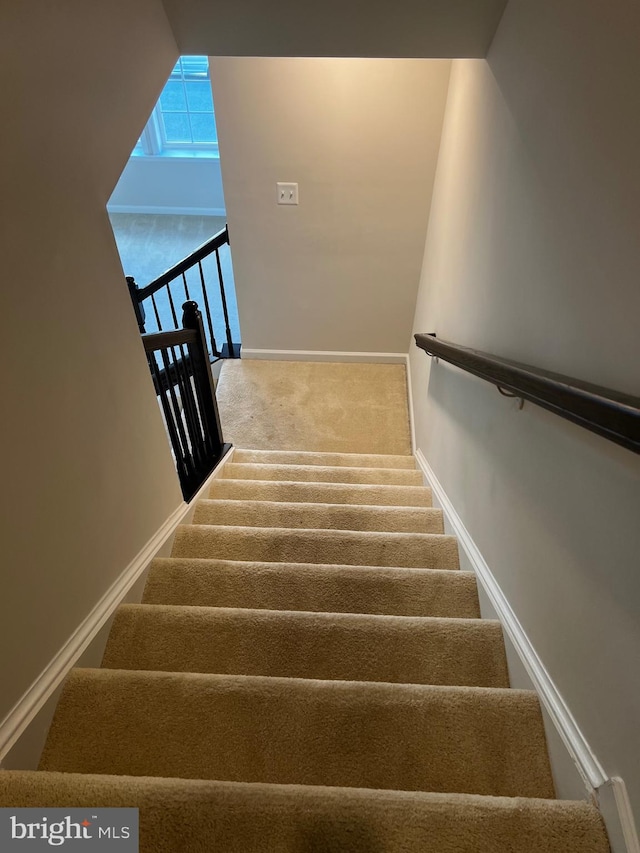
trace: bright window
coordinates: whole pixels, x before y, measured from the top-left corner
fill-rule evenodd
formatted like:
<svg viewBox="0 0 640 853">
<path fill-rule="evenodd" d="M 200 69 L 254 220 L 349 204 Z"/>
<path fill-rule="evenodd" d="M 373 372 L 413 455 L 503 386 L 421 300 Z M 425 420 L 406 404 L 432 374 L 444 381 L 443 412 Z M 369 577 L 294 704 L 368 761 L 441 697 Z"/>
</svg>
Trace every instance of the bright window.
<svg viewBox="0 0 640 853">
<path fill-rule="evenodd" d="M 187 151 L 216 154 L 218 147 L 208 63 L 208 56 L 183 56 L 177 62 L 165 86 L 149 120 L 133 152 L 134 155 L 169 155 Z"/>
</svg>

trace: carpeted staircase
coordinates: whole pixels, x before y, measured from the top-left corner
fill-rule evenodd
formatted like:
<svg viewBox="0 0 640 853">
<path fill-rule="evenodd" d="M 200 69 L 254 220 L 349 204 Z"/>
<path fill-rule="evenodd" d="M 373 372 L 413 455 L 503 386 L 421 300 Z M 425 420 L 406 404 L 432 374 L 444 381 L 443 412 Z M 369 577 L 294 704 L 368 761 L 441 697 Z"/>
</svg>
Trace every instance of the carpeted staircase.
<svg viewBox="0 0 640 853">
<path fill-rule="evenodd" d="M 188 524 L 177 531 L 172 557 L 153 561 L 141 605 L 121 605 L 113 622 L 101 669 L 75 669 L 67 679 L 37 772 L 0 772 L 0 805 L 135 805 L 141 808 L 141 850 L 151 852 L 294 853 L 606 853 L 609 847 L 599 814 L 589 803 L 556 801 L 539 704 L 534 692 L 510 689 L 501 629 L 498 622 L 480 619 L 475 577 L 459 570 L 456 539 L 444 534 L 441 511 L 435 510 L 412 457 L 237 450 Z"/>
</svg>

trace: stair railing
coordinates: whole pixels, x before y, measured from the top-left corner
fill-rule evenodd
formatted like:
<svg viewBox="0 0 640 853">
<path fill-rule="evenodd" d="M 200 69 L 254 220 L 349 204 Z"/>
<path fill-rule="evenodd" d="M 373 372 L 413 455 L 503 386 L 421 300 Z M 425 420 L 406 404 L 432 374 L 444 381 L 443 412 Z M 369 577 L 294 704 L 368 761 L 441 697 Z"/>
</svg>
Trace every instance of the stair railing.
<svg viewBox="0 0 640 853">
<path fill-rule="evenodd" d="M 437 339 L 434 333 L 414 335 L 417 346 L 431 356 L 436 357 L 491 383 L 504 395 L 520 399 L 522 405 L 527 400 L 636 453 L 640 453 L 640 398 L 560 374 L 554 373 L 487 353 Z"/>
<path fill-rule="evenodd" d="M 188 301 L 183 304 L 182 329 L 141 335 L 155 388 L 169 437 L 180 483 L 185 501 L 189 501 L 230 446 L 224 443 L 202 316 L 195 301 Z"/>
<path fill-rule="evenodd" d="M 183 259 L 145 286 L 140 287 L 133 276 L 125 276 L 128 286 L 140 332 L 145 334 L 146 316 L 145 302 L 149 301 L 154 314 L 158 330 L 165 331 L 168 325 L 166 316 L 163 324 L 158 303 L 161 297 L 166 297 L 170 311 L 174 329 L 180 329 L 174 299 L 176 288 L 183 291 L 182 297 L 189 302 L 192 298 L 187 273 L 197 268 L 198 274 L 195 286 L 192 279 L 191 288 L 197 296 L 201 295 L 204 308 L 205 328 L 205 337 L 210 360 L 221 358 L 240 358 L 240 343 L 233 342 L 230 324 L 228 303 L 220 259 L 220 249 L 225 245 L 229 245 L 228 227 L 226 227 L 204 243 Z M 210 298 L 214 295 L 209 291 L 202 260 L 214 255 L 217 280 L 225 326 L 226 342 L 219 348 L 215 337 Z"/>
</svg>

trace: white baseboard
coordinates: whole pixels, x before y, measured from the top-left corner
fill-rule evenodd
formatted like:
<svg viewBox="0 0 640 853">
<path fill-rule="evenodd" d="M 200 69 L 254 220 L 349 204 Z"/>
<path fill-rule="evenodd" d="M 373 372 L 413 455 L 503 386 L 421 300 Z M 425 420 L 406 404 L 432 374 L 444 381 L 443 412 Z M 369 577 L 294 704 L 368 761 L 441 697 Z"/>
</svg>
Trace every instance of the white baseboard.
<svg viewBox="0 0 640 853">
<path fill-rule="evenodd" d="M 225 208 L 202 208 L 161 206 L 145 205 L 121 205 L 115 204 L 106 206 L 108 213 L 147 214 L 190 215 L 226 217 L 226 212 Z"/>
<path fill-rule="evenodd" d="M 75 664 L 91 644 L 122 601 L 156 556 L 171 543 L 179 525 L 190 521 L 195 510 L 195 502 L 208 492 L 211 482 L 219 476 L 224 466 L 233 457 L 233 447 L 207 479 L 190 503 L 183 502 L 170 515 L 106 592 L 41 673 L 0 723 L 0 762 L 24 733 Z"/>
<path fill-rule="evenodd" d="M 584 736 L 570 710 L 523 628 L 500 586 L 423 453 L 419 448 L 415 455 L 427 483 L 432 489 L 434 500 L 442 509 L 452 532 L 458 539 L 459 545 L 496 613 L 506 635 L 512 644 L 529 676 L 538 695 L 584 782 L 587 790 L 600 807 L 610 838 L 612 853 L 640 853 L 640 846 L 631 807 L 623 780 L 617 777 L 609 778 Z"/>
<path fill-rule="evenodd" d="M 343 362 L 365 362 L 406 364 L 406 353 L 356 352 L 326 351 L 271 350 L 267 349 L 251 349 L 243 346 L 241 356 L 245 359 L 253 359 L 287 361 Z"/>
<path fill-rule="evenodd" d="M 410 354 L 405 354 L 405 355 L 407 390 L 408 414 L 410 430 L 412 454 L 417 454 L 415 426 L 413 397 L 412 380 L 410 358 Z"/>
<path fill-rule="evenodd" d="M 624 781 L 618 777 L 612 777 L 597 791 L 597 802 L 608 832 L 610 846 L 612 853 L 640 853 L 640 843 L 630 801 Z"/>
</svg>

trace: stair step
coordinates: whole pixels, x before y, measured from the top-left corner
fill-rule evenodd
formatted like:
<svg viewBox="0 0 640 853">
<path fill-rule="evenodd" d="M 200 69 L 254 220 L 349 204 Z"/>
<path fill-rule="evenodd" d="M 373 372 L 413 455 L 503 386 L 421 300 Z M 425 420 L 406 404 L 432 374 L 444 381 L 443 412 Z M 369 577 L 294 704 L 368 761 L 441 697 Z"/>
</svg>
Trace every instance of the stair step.
<svg viewBox="0 0 640 853">
<path fill-rule="evenodd" d="M 39 769 L 65 772 L 168 777 L 485 794 L 496 796 L 554 797 L 539 703 L 533 692 L 510 689 L 450 687 L 197 674 L 75 669 L 65 683 L 43 753 Z"/>
<path fill-rule="evenodd" d="M 232 460 L 237 463 L 251 463 L 289 465 L 310 465 L 379 468 L 416 469 L 416 464 L 414 456 L 400 455 L 361 454 L 356 453 L 260 450 L 250 450 L 236 449 Z"/>
<path fill-rule="evenodd" d="M 444 534 L 442 510 L 431 508 L 432 497 L 412 456 L 286 451 L 237 450 L 187 524 L 177 529 L 171 556 L 152 561 L 141 604 L 120 604 L 113 620 L 100 669 L 74 669 L 65 681 L 37 772 L 0 772 L 0 806 L 127 806 L 140 808 L 142 851 L 246 853 L 320 851 L 338 853 L 609 853 L 601 815 L 588 804 L 555 801 L 540 704 L 534 691 L 510 689 L 502 629 L 498 621 L 480 619 L 476 577 L 459 569 L 457 539 Z"/>
<path fill-rule="evenodd" d="M 81 807 L 139 807 L 142 850 L 170 853 L 208 853 L 215 850 L 234 853 L 323 851 L 327 853 L 491 853 L 610 853 L 607 838 L 598 810 L 586 802 L 395 791 L 120 776 L 103 776 L 21 771 L 0 772 L 0 807 Z"/>
<path fill-rule="evenodd" d="M 428 507 L 379 507 L 367 505 L 349 505 L 318 503 L 295 503 L 271 501 L 235 500 L 198 500 L 193 520 L 193 524 L 319 529 L 429 533 L 444 533 L 444 527 L 442 510 Z"/>
<path fill-rule="evenodd" d="M 411 568 L 459 569 L 457 542 L 456 537 L 434 534 L 365 532 L 205 525 L 182 525 L 177 529 L 171 556 L 211 558 L 228 560 L 333 564 L 395 566 Z"/>
<path fill-rule="evenodd" d="M 225 478 L 238 479 L 277 480 L 307 482 L 327 482 L 365 484 L 423 486 L 423 479 L 420 471 L 407 469 L 306 465 L 288 465 L 228 462 L 224 467 L 221 475 Z"/>
<path fill-rule="evenodd" d="M 143 598 L 144 603 L 222 607 L 255 608 L 304 611 L 471 618 L 480 617 L 475 575 L 467 572 L 360 566 L 271 563 L 179 558 L 158 558 L 151 563 Z"/>
<path fill-rule="evenodd" d="M 213 481 L 209 494 L 210 499 L 255 500 L 325 503 L 338 504 L 355 504 L 360 505 L 429 507 L 433 504 L 431 490 L 423 486 L 399 486 L 360 484 L 347 484 L 324 482 L 307 482 L 240 480 L 234 480 L 220 477 Z"/>
<path fill-rule="evenodd" d="M 501 627 L 498 621 L 258 610 L 128 604 L 118 609 L 108 640 L 102 666 L 117 669 L 256 675 L 281 677 L 489 687 L 508 687 L 509 683 Z"/>
</svg>

